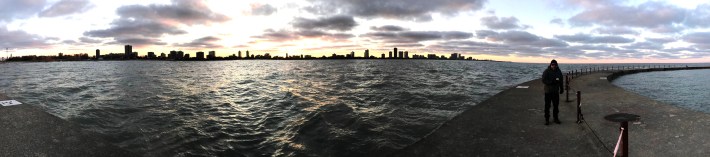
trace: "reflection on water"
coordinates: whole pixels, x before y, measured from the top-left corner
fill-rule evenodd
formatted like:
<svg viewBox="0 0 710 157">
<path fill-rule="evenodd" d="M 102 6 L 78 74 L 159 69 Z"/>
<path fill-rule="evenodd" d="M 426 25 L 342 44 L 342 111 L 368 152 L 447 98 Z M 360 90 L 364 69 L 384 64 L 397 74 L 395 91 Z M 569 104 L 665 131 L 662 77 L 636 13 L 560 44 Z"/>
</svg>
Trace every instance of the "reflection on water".
<svg viewBox="0 0 710 157">
<path fill-rule="evenodd" d="M 710 100 L 706 99 L 710 97 L 710 76 L 710 69 L 705 69 L 703 70 L 690 70 L 668 71 L 650 72 L 627 75 L 621 77 L 612 82 L 616 85 L 653 99 L 689 109 L 703 112 L 710 113 Z"/>
<path fill-rule="evenodd" d="M 507 88 L 539 77 L 546 64 L 427 60 L 304 60 L 298 61 L 251 60 L 243 61 L 186 62 L 156 61 L 127 61 L 24 63 L 1 64 L 0 87 L 7 95 L 26 103 L 42 107 L 52 114 L 79 124 L 85 129 L 105 134 L 109 140 L 121 147 L 150 156 L 360 156 L 383 155 L 413 143 L 447 120 L 466 109 Z M 563 70 L 587 66 L 562 64 Z"/>
</svg>

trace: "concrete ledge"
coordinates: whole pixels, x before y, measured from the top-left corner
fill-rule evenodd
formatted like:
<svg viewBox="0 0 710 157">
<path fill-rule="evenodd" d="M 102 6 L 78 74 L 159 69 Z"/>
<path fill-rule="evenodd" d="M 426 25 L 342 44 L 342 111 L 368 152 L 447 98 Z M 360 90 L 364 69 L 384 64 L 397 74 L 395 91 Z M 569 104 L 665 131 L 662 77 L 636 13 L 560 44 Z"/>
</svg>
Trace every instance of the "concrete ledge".
<svg viewBox="0 0 710 157">
<path fill-rule="evenodd" d="M 576 77 L 571 84 L 574 91 L 581 91 L 584 117 L 589 125 L 576 123 L 576 99 L 573 93 L 571 96 L 572 102 L 564 102 L 566 96 L 561 94 L 560 114 L 561 124 L 544 125 L 544 116 L 543 85 L 539 79 L 520 84 L 531 88 L 526 89 L 508 89 L 469 109 L 445 123 L 441 127 L 419 141 L 395 153 L 382 156 L 398 156 L 402 157 L 417 156 L 612 156 L 604 147 L 605 146 L 612 150 L 619 135 L 618 123 L 606 121 L 603 117 L 610 114 L 622 112 L 640 115 L 641 121 L 630 124 L 629 131 L 629 151 L 631 156 L 707 156 L 710 151 L 710 114 L 680 108 L 644 97 L 615 86 L 608 81 L 614 78 L 610 72 L 599 72 Z M 600 136 L 601 140 L 597 139 L 592 130 Z M 610 79 L 599 79 L 602 77 L 613 77 Z"/>
<path fill-rule="evenodd" d="M 0 156 L 42 156 L 75 157 L 124 157 L 139 156 L 139 155 L 117 147 L 102 139 L 100 134 L 81 130 L 77 125 L 54 116 L 34 106 L 26 104 L 23 104 L 14 106 L 0 107 Z M 9 100 L 7 96 L 0 94 L 0 100 Z"/>
</svg>

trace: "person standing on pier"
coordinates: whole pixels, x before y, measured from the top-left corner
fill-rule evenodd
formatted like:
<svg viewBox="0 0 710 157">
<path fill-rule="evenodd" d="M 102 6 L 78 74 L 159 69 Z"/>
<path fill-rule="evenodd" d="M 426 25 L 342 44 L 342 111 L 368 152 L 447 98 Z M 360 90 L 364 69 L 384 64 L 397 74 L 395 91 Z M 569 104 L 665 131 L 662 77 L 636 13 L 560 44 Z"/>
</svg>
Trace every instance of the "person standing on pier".
<svg viewBox="0 0 710 157">
<path fill-rule="evenodd" d="M 561 124 L 558 117 L 559 109 L 558 110 L 559 102 L 559 94 L 562 94 L 564 90 L 563 87 L 564 87 L 563 76 L 561 71 L 558 66 L 557 61 L 553 59 L 550 64 L 547 68 L 543 73 L 542 77 L 542 81 L 544 84 L 544 88 L 545 98 L 544 96 L 545 104 L 545 125 L 549 125 L 550 109 L 552 103 L 553 110 L 553 114 L 554 122 L 558 124 Z"/>
</svg>

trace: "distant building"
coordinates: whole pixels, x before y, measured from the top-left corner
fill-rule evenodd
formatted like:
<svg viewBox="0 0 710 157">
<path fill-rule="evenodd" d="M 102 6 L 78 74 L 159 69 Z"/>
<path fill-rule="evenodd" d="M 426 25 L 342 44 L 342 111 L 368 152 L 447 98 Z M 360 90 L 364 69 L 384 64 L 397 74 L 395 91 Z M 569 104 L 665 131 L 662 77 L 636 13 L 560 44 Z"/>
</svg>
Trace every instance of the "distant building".
<svg viewBox="0 0 710 157">
<path fill-rule="evenodd" d="M 184 53 L 183 51 L 177 51 L 176 59 L 181 60 L 179 59 L 183 59 Z"/>
<path fill-rule="evenodd" d="M 427 57 L 429 59 L 437 59 L 439 58 L 435 55 L 437 54 L 428 54 Z"/>
<path fill-rule="evenodd" d="M 351 56 L 347 58 L 355 58 L 354 54 L 356 53 L 353 51 L 351 51 L 350 55 Z"/>
<path fill-rule="evenodd" d="M 169 55 L 168 53 L 168 59 L 177 59 L 177 51 L 173 50 L 172 52 L 171 50 Z"/>
<path fill-rule="evenodd" d="M 406 59 L 410 58 L 407 50 L 406 52 L 405 50 L 404 55 L 405 57 L 403 58 L 408 58 Z"/>
<path fill-rule="evenodd" d="M 161 53 L 160 59 L 161 58 L 162 59 L 166 58 L 166 54 L 165 53 Z"/>
<path fill-rule="evenodd" d="M 204 60 L 205 59 L 204 52 L 200 52 L 202 51 L 196 53 L 196 59 L 199 60 Z"/>
<path fill-rule="evenodd" d="M 58 58 L 61 59 L 63 58 L 63 53 L 58 53 Z"/>
<path fill-rule="evenodd" d="M 153 52 L 148 52 L 147 58 L 150 59 L 155 59 L 156 57 L 155 53 Z"/>
<path fill-rule="evenodd" d="M 95 58 L 97 61 L 100 57 L 100 50 L 98 49 L 97 48 L 95 54 Z"/>
<path fill-rule="evenodd" d="M 383 54 L 385 53 L 381 54 L 381 59 L 384 59 L 385 58 L 385 54 Z"/>
<path fill-rule="evenodd" d="M 394 58 L 398 58 L 397 52 L 398 53 L 397 49 L 395 46 L 393 53 L 394 51 Z"/>
<path fill-rule="evenodd" d="M 207 58 L 208 60 L 212 60 L 216 59 L 216 52 L 214 51 L 209 51 L 208 54 Z"/>
<path fill-rule="evenodd" d="M 187 59 L 185 60 L 190 59 L 190 54 L 188 53 L 184 55 L 183 58 L 183 59 Z"/>
<path fill-rule="evenodd" d="M 246 53 L 246 57 L 249 58 L 253 58 L 253 56 L 250 57 L 248 49 L 245 53 Z"/>
<path fill-rule="evenodd" d="M 391 55 L 393 55 L 391 50 L 389 53 L 389 57 L 387 58 L 392 58 L 393 56 Z"/>
<path fill-rule="evenodd" d="M 452 53 L 449 59 L 454 60 L 458 59 L 459 58 L 458 55 L 460 54 L 456 53 Z"/>
<path fill-rule="evenodd" d="M 369 58 L 370 57 L 369 53 L 369 49 L 366 49 L 364 53 L 364 58 Z"/>
<path fill-rule="evenodd" d="M 399 57 L 398 55 L 399 58 L 403 58 L 403 56 L 404 52 L 402 51 L 397 52 L 399 53 Z"/>
<path fill-rule="evenodd" d="M 240 51 L 238 51 L 238 58 L 240 58 L 241 60 L 242 56 L 242 52 Z"/>
<path fill-rule="evenodd" d="M 130 45 L 125 45 L 124 50 L 124 58 L 126 59 L 130 59 L 130 55 L 131 56 L 133 51 L 132 50 L 132 46 Z"/>
</svg>

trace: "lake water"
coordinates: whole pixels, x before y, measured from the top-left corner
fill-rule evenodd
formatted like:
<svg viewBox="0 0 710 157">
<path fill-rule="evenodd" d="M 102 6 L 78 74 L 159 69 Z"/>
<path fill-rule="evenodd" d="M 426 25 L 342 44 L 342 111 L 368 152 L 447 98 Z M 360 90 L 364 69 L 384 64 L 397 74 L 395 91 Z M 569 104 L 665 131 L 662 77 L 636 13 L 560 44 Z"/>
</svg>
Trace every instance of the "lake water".
<svg viewBox="0 0 710 157">
<path fill-rule="evenodd" d="M 621 87 L 647 97 L 663 102 L 675 105 L 684 108 L 703 112 L 710 113 L 710 85 L 710 69 L 705 69 L 701 70 L 686 70 L 649 72 L 627 75 L 620 77 L 613 81 L 614 84 Z"/>
<path fill-rule="evenodd" d="M 547 64 L 432 60 L 306 60 L 294 61 L 272 60 L 241 60 L 235 61 L 186 62 L 172 61 L 104 61 L 29 63 L 0 63 L 0 90 L 16 100 L 43 108 L 49 113 L 78 124 L 84 129 L 106 135 L 106 139 L 123 148 L 148 156 L 356 156 L 385 155 L 415 142 L 449 119 L 499 92 L 523 82 L 539 78 Z M 577 69 L 612 65 L 576 65 L 560 64 L 563 70 Z M 640 64 L 630 64 L 624 66 L 640 66 Z"/>
</svg>

